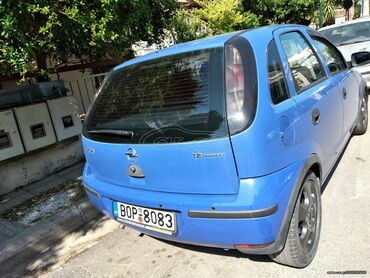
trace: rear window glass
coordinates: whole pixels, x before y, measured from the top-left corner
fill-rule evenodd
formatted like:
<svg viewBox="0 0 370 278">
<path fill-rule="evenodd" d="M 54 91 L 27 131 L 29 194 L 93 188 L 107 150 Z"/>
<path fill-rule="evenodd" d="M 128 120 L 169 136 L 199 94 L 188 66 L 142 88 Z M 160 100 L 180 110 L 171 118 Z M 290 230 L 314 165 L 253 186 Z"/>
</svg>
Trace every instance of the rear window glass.
<svg viewBox="0 0 370 278">
<path fill-rule="evenodd" d="M 225 119 L 223 88 L 224 88 L 223 73 L 223 52 L 222 48 L 217 48 L 166 57 L 136 64 L 111 72 L 104 84 L 88 115 L 84 129 L 84 135 L 94 140 L 110 142 L 139 143 L 177 143 L 198 140 L 203 140 L 223 137 L 227 136 L 227 129 Z M 123 136 L 115 131 L 124 131 Z"/>
<path fill-rule="evenodd" d="M 289 95 L 285 80 L 283 69 L 280 61 L 278 51 L 273 40 L 269 45 L 267 50 L 268 64 L 268 74 L 270 89 L 271 98 L 274 104 L 280 103 L 289 98 Z"/>
<path fill-rule="evenodd" d="M 370 21 L 362 22 L 339 26 L 323 30 L 320 30 L 320 33 L 324 34 L 332 43 L 338 46 L 352 44 L 359 43 L 367 41 L 370 41 Z"/>
</svg>

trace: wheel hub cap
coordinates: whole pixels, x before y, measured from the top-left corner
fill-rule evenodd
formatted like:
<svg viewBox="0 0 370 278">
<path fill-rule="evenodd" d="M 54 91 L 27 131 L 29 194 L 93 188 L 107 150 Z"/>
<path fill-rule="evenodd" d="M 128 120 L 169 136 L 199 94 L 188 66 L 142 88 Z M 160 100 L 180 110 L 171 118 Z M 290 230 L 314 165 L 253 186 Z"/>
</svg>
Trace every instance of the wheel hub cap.
<svg viewBox="0 0 370 278">
<path fill-rule="evenodd" d="M 314 245 L 315 236 L 316 232 L 316 221 L 317 217 L 318 197 L 316 192 L 314 183 L 311 181 L 307 181 L 304 185 L 302 189 L 300 197 L 299 211 L 298 218 L 299 216 L 298 227 L 298 233 L 300 242 L 305 252 L 310 252 Z"/>
</svg>

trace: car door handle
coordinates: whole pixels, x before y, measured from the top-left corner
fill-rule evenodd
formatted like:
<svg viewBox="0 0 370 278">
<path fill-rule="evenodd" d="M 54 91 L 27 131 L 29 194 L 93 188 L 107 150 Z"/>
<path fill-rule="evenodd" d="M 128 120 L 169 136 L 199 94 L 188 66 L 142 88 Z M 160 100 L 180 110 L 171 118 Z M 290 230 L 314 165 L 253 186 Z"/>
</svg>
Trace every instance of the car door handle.
<svg viewBox="0 0 370 278">
<path fill-rule="evenodd" d="M 320 120 L 320 111 L 318 109 L 314 109 L 312 112 L 312 121 L 313 125 L 315 125 L 319 124 Z"/>
<path fill-rule="evenodd" d="M 348 98 L 347 97 L 347 90 L 344 88 L 343 87 L 342 94 L 344 99 Z"/>
</svg>

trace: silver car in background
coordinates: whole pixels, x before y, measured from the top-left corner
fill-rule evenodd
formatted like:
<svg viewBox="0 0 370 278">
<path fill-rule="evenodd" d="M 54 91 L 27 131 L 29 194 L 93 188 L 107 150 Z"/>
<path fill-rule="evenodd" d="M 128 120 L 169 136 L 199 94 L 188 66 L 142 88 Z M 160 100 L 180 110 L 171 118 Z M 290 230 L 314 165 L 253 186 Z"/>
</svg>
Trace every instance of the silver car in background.
<svg viewBox="0 0 370 278">
<path fill-rule="evenodd" d="M 370 55 L 370 17 L 364 17 L 359 19 L 354 20 L 343 23 L 332 25 L 319 29 L 319 32 L 328 38 L 340 50 L 346 61 L 351 63 L 355 70 L 360 72 L 367 84 L 367 87 L 370 88 L 370 63 L 367 62 L 368 59 L 362 59 Z M 351 56 L 356 53 L 355 57 Z"/>
</svg>

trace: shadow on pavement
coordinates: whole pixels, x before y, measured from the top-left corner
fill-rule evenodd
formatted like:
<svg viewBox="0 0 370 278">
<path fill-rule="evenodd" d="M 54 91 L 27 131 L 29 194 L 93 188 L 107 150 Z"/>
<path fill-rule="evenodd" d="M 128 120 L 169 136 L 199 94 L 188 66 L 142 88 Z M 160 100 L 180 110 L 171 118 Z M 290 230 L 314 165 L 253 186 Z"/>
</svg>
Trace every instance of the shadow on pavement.
<svg viewBox="0 0 370 278">
<path fill-rule="evenodd" d="M 85 237 L 88 232 L 94 231 L 100 229 L 104 223 L 104 219 L 102 215 L 86 224 L 75 230 L 71 231 L 68 227 L 59 226 L 59 231 L 53 234 L 50 234 L 47 238 L 43 240 L 42 244 L 38 244 L 35 246 L 30 247 L 10 258 L 2 262 L 0 266 L 0 277 L 37 277 L 39 273 L 43 272 L 60 261 L 61 257 L 63 258 L 65 254 L 60 255 L 61 249 L 66 248 L 64 240 L 71 234 L 80 237 Z"/>
<path fill-rule="evenodd" d="M 215 255 L 230 257 L 241 258 L 245 258 L 249 259 L 253 261 L 264 262 L 274 262 L 266 255 L 254 255 L 246 254 L 242 253 L 235 249 L 231 249 L 227 250 L 221 248 L 211 247 L 200 246 L 170 241 L 150 236 L 152 238 L 165 243 L 176 247 L 193 251 Z"/>
</svg>

